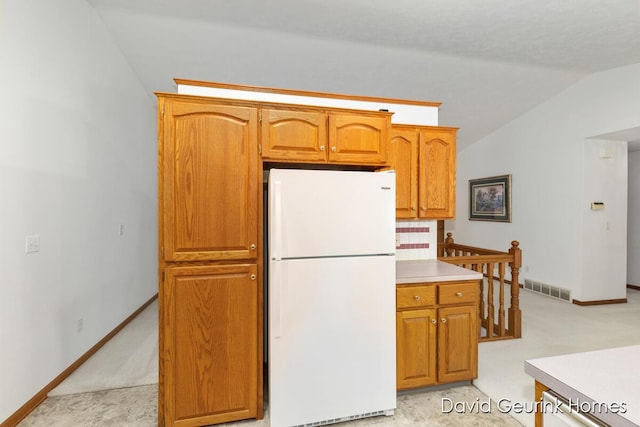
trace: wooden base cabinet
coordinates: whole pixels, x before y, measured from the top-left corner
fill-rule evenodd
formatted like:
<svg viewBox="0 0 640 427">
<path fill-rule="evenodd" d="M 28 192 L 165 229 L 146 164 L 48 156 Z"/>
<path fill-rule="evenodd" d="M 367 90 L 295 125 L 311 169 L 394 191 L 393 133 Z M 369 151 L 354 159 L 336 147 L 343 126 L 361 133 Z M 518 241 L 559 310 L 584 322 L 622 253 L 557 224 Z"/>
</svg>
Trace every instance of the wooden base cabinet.
<svg viewBox="0 0 640 427">
<path fill-rule="evenodd" d="M 397 353 L 397 385 L 398 389 L 412 388 L 435 384 L 437 383 L 436 360 L 437 355 L 434 350 L 437 345 L 437 317 L 435 309 L 417 309 L 419 310 L 398 311 L 396 315 Z"/>
<path fill-rule="evenodd" d="M 397 340 L 397 388 L 400 390 L 473 379 L 477 377 L 478 315 L 477 309 L 479 286 L 478 281 L 463 281 L 459 282 L 440 282 L 406 285 L 397 285 L 397 312 L 396 316 Z"/>
<path fill-rule="evenodd" d="M 257 329 L 259 307 L 257 269 L 255 264 L 175 267 L 166 269 L 160 304 L 162 324 L 161 331 L 162 351 L 160 355 L 162 370 L 164 375 L 162 425 L 175 426 L 201 426 L 256 417 L 259 380 L 258 365 L 258 347 L 261 343 Z"/>
</svg>

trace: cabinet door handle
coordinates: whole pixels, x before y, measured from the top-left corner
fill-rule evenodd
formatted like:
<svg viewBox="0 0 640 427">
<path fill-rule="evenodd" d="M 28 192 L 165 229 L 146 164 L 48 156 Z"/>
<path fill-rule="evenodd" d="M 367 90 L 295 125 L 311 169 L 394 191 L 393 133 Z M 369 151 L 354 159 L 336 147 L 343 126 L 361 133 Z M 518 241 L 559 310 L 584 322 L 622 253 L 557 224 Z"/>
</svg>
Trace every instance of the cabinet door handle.
<svg viewBox="0 0 640 427">
<path fill-rule="evenodd" d="M 325 151 L 325 146 L 323 145 L 320 146 L 320 151 Z"/>
<path fill-rule="evenodd" d="M 255 274 L 251 274 L 250 277 L 251 280 L 256 280 L 256 276 Z"/>
<path fill-rule="evenodd" d="M 441 318 L 441 321 L 443 324 L 447 322 L 446 318 Z"/>
<path fill-rule="evenodd" d="M 416 208 L 412 206 L 411 209 L 412 211 L 416 211 Z"/>
<path fill-rule="evenodd" d="M 426 207 L 422 206 L 421 205 L 421 209 L 420 207 L 421 211 L 426 211 Z"/>
<path fill-rule="evenodd" d="M 251 244 L 250 247 L 251 250 L 255 250 L 256 249 L 256 245 L 255 244 Z"/>
<path fill-rule="evenodd" d="M 333 146 L 332 148 L 331 146 L 331 151 L 334 152 L 338 151 L 337 150 L 337 147 Z"/>
<path fill-rule="evenodd" d="M 437 321 L 435 318 L 430 321 L 434 324 L 438 323 L 437 322 Z"/>
<path fill-rule="evenodd" d="M 461 292 L 457 292 L 455 295 L 458 297 L 462 297 L 463 295 L 463 293 Z"/>
</svg>

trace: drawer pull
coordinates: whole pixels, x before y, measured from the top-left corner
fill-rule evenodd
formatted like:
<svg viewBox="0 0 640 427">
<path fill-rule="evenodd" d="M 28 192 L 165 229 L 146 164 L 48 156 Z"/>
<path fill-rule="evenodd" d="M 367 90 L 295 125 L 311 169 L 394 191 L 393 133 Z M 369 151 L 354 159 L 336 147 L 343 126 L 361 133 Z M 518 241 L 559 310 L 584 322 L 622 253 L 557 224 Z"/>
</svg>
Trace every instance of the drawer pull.
<svg viewBox="0 0 640 427">
<path fill-rule="evenodd" d="M 447 322 L 446 318 L 441 318 L 441 321 L 443 324 Z"/>
<path fill-rule="evenodd" d="M 420 301 L 421 299 L 422 298 L 418 295 L 415 295 L 414 297 L 415 301 Z"/>
<path fill-rule="evenodd" d="M 455 295 L 458 297 L 462 297 L 463 295 L 463 293 L 461 292 L 457 292 Z"/>
</svg>

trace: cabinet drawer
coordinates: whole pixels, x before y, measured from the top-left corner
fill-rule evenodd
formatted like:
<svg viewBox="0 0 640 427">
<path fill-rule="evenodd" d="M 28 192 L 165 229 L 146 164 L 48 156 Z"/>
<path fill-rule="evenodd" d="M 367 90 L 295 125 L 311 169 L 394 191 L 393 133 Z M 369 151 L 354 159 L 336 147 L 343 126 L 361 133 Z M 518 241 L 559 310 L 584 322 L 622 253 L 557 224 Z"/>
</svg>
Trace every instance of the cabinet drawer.
<svg viewBox="0 0 640 427">
<path fill-rule="evenodd" d="M 435 295 L 435 286 L 422 286 L 397 287 L 397 309 L 406 308 L 410 308 L 434 305 L 436 300 Z"/>
<path fill-rule="evenodd" d="M 468 283 L 464 284 L 458 283 L 457 284 L 445 285 L 439 285 L 438 304 L 454 304 L 475 302 L 478 297 L 479 289 L 477 283 Z"/>
</svg>

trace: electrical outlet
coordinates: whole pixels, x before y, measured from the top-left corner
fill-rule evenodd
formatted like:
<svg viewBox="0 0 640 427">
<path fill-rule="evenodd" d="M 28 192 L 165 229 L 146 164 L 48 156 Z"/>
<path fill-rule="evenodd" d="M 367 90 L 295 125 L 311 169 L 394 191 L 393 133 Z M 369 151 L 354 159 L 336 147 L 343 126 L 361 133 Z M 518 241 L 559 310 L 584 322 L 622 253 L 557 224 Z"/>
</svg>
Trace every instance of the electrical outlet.
<svg viewBox="0 0 640 427">
<path fill-rule="evenodd" d="M 39 235 L 27 235 L 25 239 L 25 253 L 31 253 L 40 251 Z"/>
<path fill-rule="evenodd" d="M 124 224 L 119 224 L 119 234 L 121 237 L 124 233 Z"/>
<path fill-rule="evenodd" d="M 401 245 L 400 240 L 401 240 L 400 238 L 400 234 L 396 234 L 395 240 L 395 244 L 397 248 L 398 247 Z"/>
</svg>

